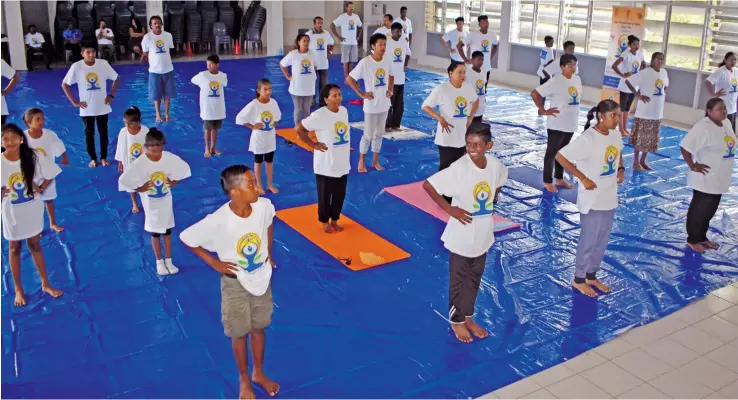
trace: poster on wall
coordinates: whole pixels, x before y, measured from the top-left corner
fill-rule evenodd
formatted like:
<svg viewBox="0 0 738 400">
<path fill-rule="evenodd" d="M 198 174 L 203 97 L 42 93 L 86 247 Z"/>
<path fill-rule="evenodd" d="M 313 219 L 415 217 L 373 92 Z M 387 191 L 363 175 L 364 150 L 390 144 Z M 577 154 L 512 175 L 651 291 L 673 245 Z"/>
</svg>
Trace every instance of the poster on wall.
<svg viewBox="0 0 738 400">
<path fill-rule="evenodd" d="M 620 81 L 621 77 L 614 72 L 612 65 L 628 47 L 628 35 L 634 35 L 644 39 L 645 35 L 645 16 L 646 12 L 644 8 L 634 8 L 613 6 L 612 20 L 607 60 L 605 69 L 601 99 L 609 99 L 619 102 L 619 92 L 617 88 Z"/>
</svg>

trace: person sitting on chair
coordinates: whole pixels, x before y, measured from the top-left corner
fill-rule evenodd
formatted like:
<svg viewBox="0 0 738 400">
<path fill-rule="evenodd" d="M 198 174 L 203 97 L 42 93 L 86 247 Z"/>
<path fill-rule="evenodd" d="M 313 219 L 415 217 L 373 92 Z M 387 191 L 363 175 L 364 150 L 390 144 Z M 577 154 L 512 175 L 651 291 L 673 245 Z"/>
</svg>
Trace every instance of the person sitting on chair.
<svg viewBox="0 0 738 400">
<path fill-rule="evenodd" d="M 95 30 L 95 35 L 97 39 L 98 43 L 98 52 L 102 58 L 106 59 L 109 62 L 113 62 L 115 54 L 115 46 L 113 42 L 114 36 L 112 30 L 106 27 L 105 21 L 101 19 L 99 22 L 99 29 Z"/>
<path fill-rule="evenodd" d="M 44 45 L 45 41 L 44 36 L 36 30 L 36 26 L 32 24 L 28 26 L 28 32 L 25 36 L 27 67 L 28 71 L 32 71 L 33 69 L 32 61 L 34 56 L 39 53 L 43 54 L 46 64 L 47 69 L 50 69 L 50 65 L 52 60 L 52 56 L 48 50 Z"/>
<path fill-rule="evenodd" d="M 79 29 L 75 28 L 73 20 L 69 20 L 67 24 L 67 29 L 65 29 L 63 33 L 64 43 L 64 49 L 70 51 L 71 51 L 72 57 L 71 62 L 75 62 L 81 60 L 81 49 L 80 42 L 82 39 L 82 34 Z"/>
</svg>

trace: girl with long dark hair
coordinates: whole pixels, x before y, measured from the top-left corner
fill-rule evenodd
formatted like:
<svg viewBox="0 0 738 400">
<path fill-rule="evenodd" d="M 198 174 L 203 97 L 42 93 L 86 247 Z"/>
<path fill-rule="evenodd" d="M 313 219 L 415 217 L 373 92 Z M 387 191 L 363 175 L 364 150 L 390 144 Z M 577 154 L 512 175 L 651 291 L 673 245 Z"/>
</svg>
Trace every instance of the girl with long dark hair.
<svg viewBox="0 0 738 400">
<path fill-rule="evenodd" d="M 707 89 L 712 96 L 720 98 L 724 101 L 727 111 L 727 117 L 730 121 L 734 132 L 736 129 L 736 115 L 738 115 L 738 67 L 736 67 L 736 54 L 733 52 L 727 52 L 718 67 L 705 81 Z"/>
<path fill-rule="evenodd" d="M 129 28 L 129 36 L 128 49 L 143 58 L 142 45 L 142 41 L 147 32 L 145 26 L 141 25 L 136 17 L 131 17 L 131 24 Z"/>
</svg>

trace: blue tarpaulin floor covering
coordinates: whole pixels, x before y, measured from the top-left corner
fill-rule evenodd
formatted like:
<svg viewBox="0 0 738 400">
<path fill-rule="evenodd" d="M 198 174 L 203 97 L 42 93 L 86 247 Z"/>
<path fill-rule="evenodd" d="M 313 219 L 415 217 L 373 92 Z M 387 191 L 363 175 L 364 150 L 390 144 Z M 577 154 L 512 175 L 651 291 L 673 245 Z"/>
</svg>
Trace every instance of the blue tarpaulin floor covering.
<svg viewBox="0 0 738 400">
<path fill-rule="evenodd" d="M 633 174 L 629 168 L 622 186 L 616 221 L 600 277 L 615 290 L 594 300 L 572 292 L 573 264 L 579 232 L 579 215 L 574 204 L 512 180 L 503 190 L 496 212 L 523 225 L 520 230 L 501 235 L 490 251 L 477 303 L 477 319 L 490 328 L 490 338 L 470 344 L 459 344 L 440 315 L 447 314 L 448 254 L 440 241 L 443 223 L 383 191 L 385 187 L 423 180 L 437 170 L 438 155 L 432 139 L 385 141 L 381 154 L 386 171 L 358 175 L 354 169 L 359 153 L 354 151 L 344 214 L 413 255 L 410 259 L 354 273 L 276 218 L 274 258 L 279 267 L 272 276 L 275 309 L 267 343 L 266 373 L 281 384 L 280 398 L 363 397 L 439 398 L 480 396 L 556 364 L 607 341 L 623 331 L 669 314 L 738 278 L 738 230 L 733 219 L 738 212 L 736 190 L 724 197 L 709 234 L 722 248 L 700 256 L 686 249 L 685 216 L 692 192 L 686 186 L 686 167 L 677 150 L 684 131 L 663 127 L 660 153 L 649 156 L 654 172 Z M 204 159 L 197 88 L 188 81 L 206 66 L 204 62 L 175 63 L 178 95 L 171 108 L 175 121 L 158 125 L 168 138 L 166 149 L 186 159 L 194 176 L 175 187 L 174 261 L 181 273 L 163 278 L 157 276 L 148 234 L 143 231 L 143 214 L 131 215 L 129 195 L 118 191 L 116 167 L 88 169 L 82 122 L 59 88 L 66 70 L 21 73 L 21 82 L 8 98 L 12 122 L 18 123 L 23 109 L 40 106 L 46 113 L 46 127 L 57 132 L 67 147 L 72 164 L 58 178 L 57 218 L 67 228 L 62 234 L 45 229 L 42 242 L 52 283 L 66 292 L 58 301 L 40 294 L 40 284 L 29 253 L 23 249 L 22 274 L 30 305 L 14 308 L 12 280 L 7 261 L 3 262 L 2 315 L 2 391 L 4 397 L 216 398 L 238 396 L 238 376 L 230 345 L 221 326 L 219 276 L 180 244 L 177 234 L 227 201 L 219 186 L 219 171 L 236 162 L 252 165 L 253 156 L 247 152 L 250 131 L 234 124 L 236 113 L 253 99 L 257 78 L 269 77 L 283 115 L 280 127 L 293 127 L 291 100 L 276 58 L 222 61 L 220 69 L 230 75 L 226 95 L 228 117 L 218 139 L 224 156 Z M 526 94 L 490 87 L 485 115 L 493 122 L 494 152 L 507 166 L 540 168 L 545 146 L 545 123 Z M 282 193 L 269 196 L 278 210 L 316 202 L 311 153 L 278 140 L 274 178 Z M 126 106 L 141 106 L 146 126 L 155 126 L 153 107 L 147 100 L 147 70 L 143 65 L 116 66 L 121 81 L 109 123 L 112 152 Z M 420 111 L 422 101 L 444 76 L 412 70 L 407 84 L 403 125 L 432 134 L 436 123 Z M 357 96 L 343 84 L 344 103 L 353 122 L 363 120 L 361 106 L 347 104 Z M 330 82 L 344 80 L 339 62 L 331 60 Z M 632 147 L 625 146 L 625 166 L 632 163 Z M 352 146 L 357 149 L 361 131 L 352 130 Z M 3 260 L 7 260 L 7 242 L 2 243 Z"/>
</svg>

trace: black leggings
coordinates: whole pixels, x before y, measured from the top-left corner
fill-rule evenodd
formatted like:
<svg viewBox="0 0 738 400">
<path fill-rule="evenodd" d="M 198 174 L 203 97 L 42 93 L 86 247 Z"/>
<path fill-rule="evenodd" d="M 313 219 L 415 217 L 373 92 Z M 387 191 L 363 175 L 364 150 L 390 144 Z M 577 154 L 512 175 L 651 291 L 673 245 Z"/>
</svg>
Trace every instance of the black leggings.
<svg viewBox="0 0 738 400">
<path fill-rule="evenodd" d="M 337 178 L 316 174 L 316 178 L 318 199 L 318 218 L 320 223 L 327 223 L 331 220 L 336 221 L 340 218 L 345 197 L 347 184 L 347 175 Z"/>
<path fill-rule="evenodd" d="M 553 183 L 552 171 L 555 179 L 563 179 L 563 175 L 564 169 L 555 159 L 556 154 L 572 140 L 573 133 L 571 133 L 548 129 L 548 136 L 546 152 L 544 158 L 543 179 L 544 183 Z"/>
<path fill-rule="evenodd" d="M 462 157 L 466 154 L 466 147 L 457 148 L 441 146 L 438 146 L 439 152 L 439 172 L 449 167 L 453 163 Z M 451 197 L 442 196 L 447 200 L 447 202 L 451 203 Z"/>
<path fill-rule="evenodd" d="M 706 235 L 709 229 L 709 223 L 717 211 L 721 198 L 721 194 L 709 194 L 697 190 L 693 190 L 693 196 L 688 211 L 686 221 L 686 228 L 688 236 L 687 240 L 689 244 L 697 244 L 708 240 Z"/>
<path fill-rule="evenodd" d="M 151 236 L 155 238 L 158 238 L 162 236 L 167 236 L 171 235 L 171 229 L 167 229 L 165 233 L 151 233 Z"/>
<path fill-rule="evenodd" d="M 97 160 L 95 148 L 95 122 L 97 125 L 98 132 L 100 136 L 100 155 L 101 159 L 107 159 L 108 137 L 108 114 L 103 115 L 82 117 L 85 128 L 86 148 L 89 156 L 91 160 Z"/>
<path fill-rule="evenodd" d="M 403 115 L 404 111 L 404 85 L 393 85 L 393 95 L 391 98 L 391 106 L 389 111 L 387 115 L 387 118 L 385 126 L 388 128 L 400 128 Z"/>
<path fill-rule="evenodd" d="M 255 154 L 254 157 L 254 162 L 258 164 L 259 164 L 265 161 L 270 164 L 273 163 L 274 157 L 275 152 L 273 150 L 272 152 L 264 154 Z"/>
</svg>

